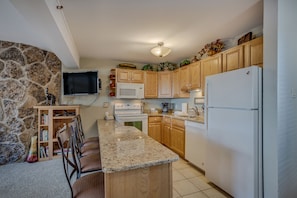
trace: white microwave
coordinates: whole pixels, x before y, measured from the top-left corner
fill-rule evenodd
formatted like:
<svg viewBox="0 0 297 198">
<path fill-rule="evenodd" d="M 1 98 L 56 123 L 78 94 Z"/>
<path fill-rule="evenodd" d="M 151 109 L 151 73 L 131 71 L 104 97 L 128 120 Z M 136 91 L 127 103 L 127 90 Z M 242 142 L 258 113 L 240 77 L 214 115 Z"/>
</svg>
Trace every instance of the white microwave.
<svg viewBox="0 0 297 198">
<path fill-rule="evenodd" d="M 116 98 L 129 99 L 140 99 L 144 98 L 144 84 L 136 83 L 117 83 L 116 86 Z"/>
</svg>

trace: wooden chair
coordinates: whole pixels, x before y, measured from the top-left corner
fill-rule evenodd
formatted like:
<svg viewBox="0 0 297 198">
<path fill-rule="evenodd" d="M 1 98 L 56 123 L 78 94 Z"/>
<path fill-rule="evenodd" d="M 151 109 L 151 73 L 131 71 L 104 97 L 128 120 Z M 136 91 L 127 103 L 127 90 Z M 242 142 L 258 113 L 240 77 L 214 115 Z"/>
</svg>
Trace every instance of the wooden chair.
<svg viewBox="0 0 297 198">
<path fill-rule="evenodd" d="M 99 147 L 95 150 L 96 149 L 91 150 L 87 155 L 82 155 L 81 148 L 81 147 L 77 140 L 77 135 L 75 129 L 76 131 L 76 125 L 74 120 L 72 120 L 69 124 L 70 132 L 71 130 L 72 139 L 72 143 L 71 148 L 73 153 L 75 153 L 77 160 L 76 162 L 75 162 L 78 167 L 77 178 L 81 177 L 81 174 L 97 171 L 102 171 L 101 159 Z"/>
<path fill-rule="evenodd" d="M 92 173 L 76 179 L 72 178 L 79 170 L 78 166 L 76 165 L 77 157 L 75 152 L 72 152 L 71 148 L 74 142 L 74 136 L 71 135 L 71 132 L 68 126 L 65 130 L 61 130 L 57 133 L 58 143 L 62 153 L 63 166 L 67 181 L 69 186 L 71 190 L 71 198 L 104 198 L 104 174 L 101 172 Z"/>
</svg>

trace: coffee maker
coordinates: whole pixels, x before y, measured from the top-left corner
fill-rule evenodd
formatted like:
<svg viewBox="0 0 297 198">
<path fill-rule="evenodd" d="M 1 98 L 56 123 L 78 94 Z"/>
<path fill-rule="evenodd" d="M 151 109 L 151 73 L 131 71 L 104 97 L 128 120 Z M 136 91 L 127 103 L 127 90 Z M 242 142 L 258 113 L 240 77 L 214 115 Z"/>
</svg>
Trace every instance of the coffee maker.
<svg viewBox="0 0 297 198">
<path fill-rule="evenodd" d="M 175 104 L 173 103 L 162 103 L 162 113 L 173 113 Z"/>
<path fill-rule="evenodd" d="M 168 111 L 168 104 L 170 103 L 162 103 L 162 113 L 167 113 Z"/>
</svg>

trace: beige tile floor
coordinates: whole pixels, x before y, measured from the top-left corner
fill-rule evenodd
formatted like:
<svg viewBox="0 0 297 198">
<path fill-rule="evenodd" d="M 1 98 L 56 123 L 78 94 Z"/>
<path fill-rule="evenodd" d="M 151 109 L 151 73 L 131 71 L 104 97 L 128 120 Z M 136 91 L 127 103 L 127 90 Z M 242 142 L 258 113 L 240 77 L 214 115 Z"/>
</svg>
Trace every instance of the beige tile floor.
<svg viewBox="0 0 297 198">
<path fill-rule="evenodd" d="M 181 158 L 179 161 L 173 163 L 173 198 L 231 198 L 231 196 L 227 194 L 208 181 L 203 172 L 193 166 Z"/>
</svg>

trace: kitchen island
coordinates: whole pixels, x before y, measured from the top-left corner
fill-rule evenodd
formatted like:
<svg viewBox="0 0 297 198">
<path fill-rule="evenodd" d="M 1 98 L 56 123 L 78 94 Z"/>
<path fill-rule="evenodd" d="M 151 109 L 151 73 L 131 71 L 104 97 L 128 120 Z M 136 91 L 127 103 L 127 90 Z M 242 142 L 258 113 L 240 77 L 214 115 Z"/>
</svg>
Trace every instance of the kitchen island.
<svg viewBox="0 0 297 198">
<path fill-rule="evenodd" d="M 124 126 L 116 121 L 112 120 L 97 120 L 99 138 L 101 159 L 103 172 L 105 173 L 105 198 L 116 198 L 120 197 L 125 198 L 153 197 L 168 198 L 172 197 L 172 162 L 177 161 L 179 157 L 173 152 L 145 134 L 136 128 L 131 126 Z"/>
</svg>

